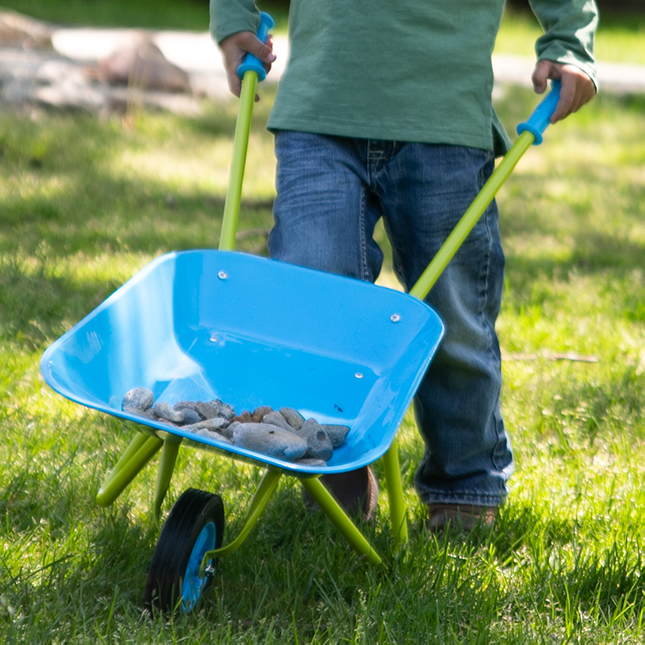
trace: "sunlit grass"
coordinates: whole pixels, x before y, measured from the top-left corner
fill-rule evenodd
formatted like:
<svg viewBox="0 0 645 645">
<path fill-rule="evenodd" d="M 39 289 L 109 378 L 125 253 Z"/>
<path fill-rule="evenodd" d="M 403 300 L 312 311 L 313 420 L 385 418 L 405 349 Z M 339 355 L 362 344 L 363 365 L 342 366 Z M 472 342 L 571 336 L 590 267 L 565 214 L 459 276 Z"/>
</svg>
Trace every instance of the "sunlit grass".
<svg viewBox="0 0 645 645">
<path fill-rule="evenodd" d="M 492 534 L 430 537 L 411 482 L 423 450 L 410 412 L 400 432 L 401 461 L 410 521 L 410 543 L 406 556 L 394 556 L 384 493 L 375 524 L 363 530 L 389 563 L 384 570 L 367 567 L 355 557 L 322 515 L 305 511 L 297 481 L 287 480 L 241 550 L 223 560 L 203 612 L 180 621 L 146 620 L 141 615 L 143 584 L 158 531 L 149 517 L 157 471 L 154 464 L 144 470 L 109 510 L 94 505 L 96 491 L 131 434 L 110 418 L 62 399 L 44 384 L 37 366 L 42 350 L 152 259 L 170 250 L 217 246 L 234 120 L 234 105 L 215 105 L 197 120 L 144 112 L 101 119 L 67 114 L 0 115 L 0 196 L 0 461 L 0 641 L 6 642 L 233 642 L 642 643 L 644 629 L 643 545 L 645 541 L 645 264 L 645 201 L 643 100 L 601 96 L 584 111 L 546 132 L 545 144 L 529 151 L 498 196 L 507 259 L 505 298 L 498 327 L 504 357 L 503 413 L 514 442 L 517 464 L 508 501 Z M 204 452 L 182 450 L 164 511 L 189 486 L 221 493 L 227 509 L 227 540 L 236 536 L 261 470 Z M 262 126 L 271 101 L 270 93 L 259 106 L 250 148 L 240 229 L 267 229 L 271 223 L 273 158 L 270 136 Z M 496 107 L 509 129 L 529 113 L 537 100 L 529 90 L 505 90 Z M 266 254 L 262 233 L 240 241 L 240 249 Z M 381 280 L 395 284 L 388 264 Z"/>
</svg>

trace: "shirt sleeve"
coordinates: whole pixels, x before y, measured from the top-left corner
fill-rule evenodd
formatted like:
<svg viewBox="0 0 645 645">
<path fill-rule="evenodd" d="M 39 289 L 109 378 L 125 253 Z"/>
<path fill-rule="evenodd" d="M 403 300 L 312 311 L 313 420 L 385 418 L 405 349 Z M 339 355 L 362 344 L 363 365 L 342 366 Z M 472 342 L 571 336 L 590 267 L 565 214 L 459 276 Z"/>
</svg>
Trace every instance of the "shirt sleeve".
<svg viewBox="0 0 645 645">
<path fill-rule="evenodd" d="M 598 11 L 595 0 L 529 0 L 532 10 L 546 33 L 536 41 L 536 53 L 539 60 L 548 60 L 564 64 L 571 64 L 577 66 L 589 76 L 597 87 L 595 60 L 593 51 L 595 34 L 598 23 Z"/>
<path fill-rule="evenodd" d="M 210 0 L 210 32 L 216 43 L 220 43 L 225 37 L 243 31 L 249 31 L 256 32 L 260 23 L 260 13 L 255 5 L 254 0 Z"/>
</svg>

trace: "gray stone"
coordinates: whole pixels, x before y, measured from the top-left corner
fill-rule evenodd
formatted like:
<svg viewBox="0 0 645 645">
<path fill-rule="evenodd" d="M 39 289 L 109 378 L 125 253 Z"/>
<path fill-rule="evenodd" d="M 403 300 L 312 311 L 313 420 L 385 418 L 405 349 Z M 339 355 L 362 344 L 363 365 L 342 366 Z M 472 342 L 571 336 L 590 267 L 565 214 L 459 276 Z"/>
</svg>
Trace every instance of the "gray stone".
<svg viewBox="0 0 645 645">
<path fill-rule="evenodd" d="M 216 418 L 198 421 L 198 422 L 194 424 L 196 428 L 206 429 L 210 431 L 215 432 L 223 433 L 223 430 L 229 425 L 227 420 L 220 417 L 216 417 Z"/>
<path fill-rule="evenodd" d="M 233 443 L 229 439 L 219 433 L 215 432 L 203 427 L 197 427 L 192 425 L 190 426 L 185 426 L 183 429 L 188 431 L 196 435 L 205 437 L 216 441 L 226 445 L 230 445 Z"/>
<path fill-rule="evenodd" d="M 138 408 L 135 408 L 126 406 L 123 409 L 124 412 L 145 418 L 151 420 L 158 420 L 150 408 L 146 410 L 142 410 Z"/>
<path fill-rule="evenodd" d="M 184 420 L 183 412 L 176 410 L 166 402 L 156 402 L 153 407 L 153 411 L 160 419 L 164 419 L 172 423 L 181 424 Z"/>
<path fill-rule="evenodd" d="M 235 409 L 231 405 L 223 403 L 220 408 L 219 411 L 220 416 L 228 420 L 232 420 L 236 415 Z"/>
<path fill-rule="evenodd" d="M 321 426 L 327 433 L 330 439 L 332 446 L 335 448 L 341 445 L 345 440 L 349 431 L 349 427 L 341 425 L 323 424 Z"/>
<path fill-rule="evenodd" d="M 330 459 L 333 453 L 333 447 L 331 441 L 323 427 L 313 419 L 307 419 L 297 434 L 306 441 L 308 448 L 305 457 L 319 459 L 326 461 Z"/>
<path fill-rule="evenodd" d="M 235 445 L 250 450 L 276 458 L 290 461 L 294 461 L 303 457 L 307 451 L 307 443 L 295 434 L 279 427 L 261 423 L 238 424 L 234 431 L 233 438 Z"/>
<path fill-rule="evenodd" d="M 218 408 L 210 403 L 200 402 L 199 401 L 195 403 L 195 408 L 197 412 L 201 415 L 203 419 L 210 419 L 215 418 L 219 416 L 218 412 Z"/>
<path fill-rule="evenodd" d="M 333 447 L 327 434 L 322 428 L 316 432 L 310 434 L 307 440 L 307 451 L 305 454 L 306 458 L 319 459 L 327 462 L 333 456 Z"/>
<path fill-rule="evenodd" d="M 223 435 L 232 440 L 233 440 L 234 432 L 236 428 L 241 424 L 237 421 L 233 421 L 228 425 L 223 427 L 219 430 Z"/>
<path fill-rule="evenodd" d="M 302 426 L 298 432 L 298 435 L 306 439 L 312 434 L 315 433 L 321 429 L 321 425 L 313 418 L 309 418 L 304 422 Z"/>
<path fill-rule="evenodd" d="M 283 416 L 291 427 L 297 430 L 300 430 L 305 421 L 304 417 L 295 409 L 286 407 L 279 408 L 279 413 Z"/>
<path fill-rule="evenodd" d="M 217 407 L 217 411 L 220 417 L 223 417 L 229 421 L 235 418 L 236 415 L 235 408 L 227 403 L 220 401 Z"/>
<path fill-rule="evenodd" d="M 176 410 L 180 410 L 189 409 L 198 412 L 197 406 L 197 402 L 193 401 L 179 401 L 172 406 Z"/>
<path fill-rule="evenodd" d="M 188 424 L 194 424 L 201 423 L 202 419 L 201 415 L 197 412 L 188 408 L 183 408 L 176 411 L 180 412 L 183 416 L 183 423 Z"/>
<path fill-rule="evenodd" d="M 210 405 L 214 407 L 217 411 L 217 415 L 223 417 L 229 421 L 233 419 L 236 415 L 235 409 L 229 404 L 225 403 L 218 399 L 209 402 Z"/>
<path fill-rule="evenodd" d="M 280 413 L 272 411 L 264 416 L 262 419 L 262 423 L 273 425 L 280 427 L 285 430 L 290 432 L 294 432 L 295 430 Z"/>
<path fill-rule="evenodd" d="M 148 409 L 153 405 L 154 399 L 154 395 L 149 389 L 142 387 L 137 387 L 128 391 L 123 398 L 122 403 L 122 409 L 131 408 L 129 409 L 144 411 Z"/>
<path fill-rule="evenodd" d="M 327 467 L 327 462 L 323 460 L 319 459 L 307 458 L 296 460 L 296 464 L 310 467 L 314 468 Z"/>
</svg>

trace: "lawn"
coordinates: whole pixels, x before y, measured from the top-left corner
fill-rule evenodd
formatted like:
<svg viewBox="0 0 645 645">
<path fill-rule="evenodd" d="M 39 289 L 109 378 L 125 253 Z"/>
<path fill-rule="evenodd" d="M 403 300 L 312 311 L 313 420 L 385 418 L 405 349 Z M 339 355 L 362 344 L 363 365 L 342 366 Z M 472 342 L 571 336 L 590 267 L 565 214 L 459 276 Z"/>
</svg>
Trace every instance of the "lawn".
<svg viewBox="0 0 645 645">
<path fill-rule="evenodd" d="M 645 98 L 601 95 L 583 111 L 547 131 L 544 144 L 529 151 L 500 193 L 501 226 L 507 258 L 505 299 L 498 327 L 504 357 L 503 413 L 513 439 L 517 464 L 510 495 L 494 531 L 465 538 L 456 535 L 428 536 L 411 481 L 422 450 L 410 413 L 401 429 L 402 469 L 409 508 L 410 542 L 406 553 L 396 557 L 391 545 L 385 492 L 375 524 L 362 528 L 388 563 L 381 569 L 362 564 L 321 514 L 306 512 L 297 483 L 286 480 L 242 549 L 221 561 L 213 587 L 199 613 L 171 621 L 142 615 L 143 586 L 158 531 L 150 516 L 157 469 L 151 464 L 109 509 L 96 508 L 93 500 L 104 476 L 128 441 L 131 433 L 110 418 L 63 400 L 44 384 L 37 365 L 43 350 L 150 260 L 170 250 L 217 246 L 235 115 L 235 103 L 210 105 L 198 119 L 138 111 L 104 118 L 33 110 L 0 116 L 0 458 L 0 643 L 331 642 L 370 643 L 642 643 L 645 636 L 645 417 Z M 182 450 L 164 512 L 188 486 L 220 493 L 225 501 L 228 540 L 239 531 L 250 496 L 262 473 L 259 469 L 197 451 Z M 274 193 L 271 139 L 263 126 L 273 97 L 269 86 L 256 108 L 241 217 L 240 249 L 263 255 Z M 537 99 L 528 89 L 501 88 L 496 106 L 509 131 L 529 114 Z M 394 284 L 389 265 L 380 280 Z"/>
</svg>

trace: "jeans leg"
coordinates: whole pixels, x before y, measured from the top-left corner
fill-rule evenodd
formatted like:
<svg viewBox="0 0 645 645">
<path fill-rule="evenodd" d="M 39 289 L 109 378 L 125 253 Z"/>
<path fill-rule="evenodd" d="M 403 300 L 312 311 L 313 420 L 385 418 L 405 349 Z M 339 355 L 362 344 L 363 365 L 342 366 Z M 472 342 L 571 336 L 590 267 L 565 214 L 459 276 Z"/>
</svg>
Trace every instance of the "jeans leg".
<svg viewBox="0 0 645 645">
<path fill-rule="evenodd" d="M 383 257 L 381 250 L 373 240 L 373 230 L 380 216 L 377 202 L 367 189 L 365 163 L 366 146 L 364 141 L 299 132 L 277 131 L 275 142 L 277 165 L 276 185 L 277 195 L 274 207 L 274 225 L 269 238 L 269 251 L 272 258 L 299 265 L 374 282 L 380 271 Z"/>
<path fill-rule="evenodd" d="M 273 259 L 373 282 L 380 272 L 383 256 L 381 250 L 373 239 L 374 228 L 380 216 L 378 201 L 368 189 L 366 164 L 367 146 L 366 141 L 289 131 L 277 131 L 275 143 L 277 166 L 276 184 L 277 195 L 274 207 L 274 225 L 269 238 L 269 251 Z M 346 473 L 322 476 L 321 480 L 345 510 L 352 514 L 359 511 L 367 522 L 373 518 L 377 503 L 378 486 L 372 472 L 366 467 Z"/>
<path fill-rule="evenodd" d="M 499 346 L 494 327 L 501 303 L 504 261 L 497 221 L 497 210 L 494 202 L 487 210 L 434 286 L 426 300 L 440 315 L 446 326 L 446 334 L 415 398 L 415 411 L 418 425 L 426 444 L 426 453 L 414 479 L 416 487 L 423 503 L 451 503 L 493 506 L 501 504 L 506 497 L 506 483 L 512 471 L 512 452 L 500 413 L 501 363 Z M 377 178 L 387 231 L 392 243 L 396 272 L 406 288 L 411 288 L 492 172 L 493 156 L 485 151 L 453 146 L 432 146 L 424 144 L 407 144 L 388 163 Z"/>
</svg>

